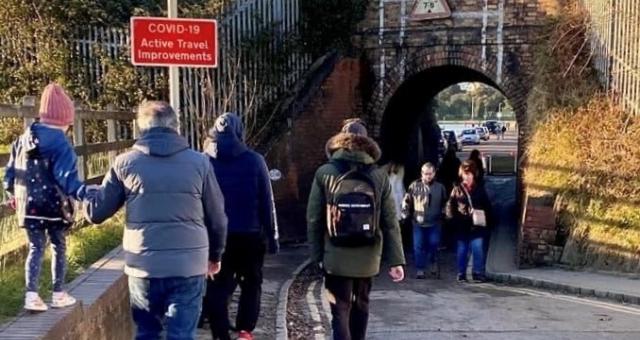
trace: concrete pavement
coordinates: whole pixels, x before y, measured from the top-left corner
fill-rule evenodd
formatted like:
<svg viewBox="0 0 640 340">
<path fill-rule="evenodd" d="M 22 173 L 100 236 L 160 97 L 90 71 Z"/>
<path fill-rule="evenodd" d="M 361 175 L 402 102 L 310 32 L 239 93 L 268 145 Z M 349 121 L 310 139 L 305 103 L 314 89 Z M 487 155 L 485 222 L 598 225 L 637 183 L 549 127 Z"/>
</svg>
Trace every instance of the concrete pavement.
<svg viewBox="0 0 640 340">
<path fill-rule="evenodd" d="M 500 216 L 492 237 L 488 267 L 492 277 L 499 282 L 478 284 L 460 284 L 455 282 L 453 251 L 443 253 L 442 280 L 416 280 L 410 264 L 407 269 L 407 279 L 399 284 L 391 282 L 384 272 L 375 279 L 371 299 L 371 310 L 368 339 L 462 339 L 466 338 L 493 339 L 640 339 L 640 306 L 584 297 L 590 295 L 621 301 L 636 302 L 632 297 L 640 296 L 640 282 L 638 278 L 572 271 L 556 268 L 542 268 L 518 270 L 515 265 L 517 226 L 515 213 L 511 211 L 515 202 L 515 179 L 507 177 L 488 177 L 490 195 Z M 282 324 L 286 317 L 286 289 L 294 271 L 308 257 L 304 244 L 291 247 L 284 247 L 280 255 L 267 257 L 264 274 L 265 280 L 261 317 L 254 335 L 258 339 L 286 339 L 283 328 L 277 328 L 277 319 Z M 316 339 L 330 337 L 330 315 L 327 302 L 323 295 L 322 282 L 309 287 L 313 298 L 307 295 L 310 316 L 320 314 L 323 326 Z M 200 330 L 199 339 L 210 339 L 209 330 Z M 515 287 L 501 282 L 516 283 Z"/>
<path fill-rule="evenodd" d="M 499 282 L 478 284 L 455 283 L 454 256 L 452 251 L 442 253 L 442 280 L 415 280 L 411 263 L 408 267 L 406 280 L 398 284 L 391 282 L 384 273 L 375 279 L 371 299 L 370 321 L 367 339 L 493 339 L 640 339 L 640 306 L 593 298 L 585 298 L 587 294 L 621 301 L 619 294 L 623 294 L 625 301 L 634 302 L 633 296 L 640 295 L 640 281 L 630 277 L 571 271 L 555 268 L 543 268 L 520 270 L 516 269 L 517 217 L 515 209 L 515 177 L 487 177 L 487 184 L 491 198 L 499 215 L 498 224 L 493 233 L 489 252 L 488 271 Z M 329 310 L 323 295 L 322 284 L 317 284 L 313 289 L 315 296 L 309 307 L 310 313 L 323 313 L 324 326 L 322 332 L 318 332 L 316 338 L 330 338 Z M 500 282 L 517 283 L 515 287 Z M 533 284 L 533 288 L 521 287 Z"/>
</svg>

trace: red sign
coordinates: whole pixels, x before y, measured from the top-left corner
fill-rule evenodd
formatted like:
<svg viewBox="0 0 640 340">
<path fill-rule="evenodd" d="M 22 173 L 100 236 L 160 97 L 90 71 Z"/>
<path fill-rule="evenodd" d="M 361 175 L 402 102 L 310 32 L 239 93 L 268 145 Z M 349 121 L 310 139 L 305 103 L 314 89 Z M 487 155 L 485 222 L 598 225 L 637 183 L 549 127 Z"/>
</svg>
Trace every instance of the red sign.
<svg viewBox="0 0 640 340">
<path fill-rule="evenodd" d="M 217 67 L 218 62 L 217 47 L 217 24 L 216 20 L 152 17 L 131 17 L 131 60 L 134 65 L 143 66 L 169 66 L 192 67 Z"/>
</svg>

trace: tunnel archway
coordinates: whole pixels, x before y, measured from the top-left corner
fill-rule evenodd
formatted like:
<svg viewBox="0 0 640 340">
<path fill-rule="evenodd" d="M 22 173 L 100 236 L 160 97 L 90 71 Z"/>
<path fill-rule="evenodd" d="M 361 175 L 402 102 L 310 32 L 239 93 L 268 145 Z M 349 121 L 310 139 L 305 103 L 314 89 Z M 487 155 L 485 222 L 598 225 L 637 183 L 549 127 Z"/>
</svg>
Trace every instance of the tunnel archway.
<svg viewBox="0 0 640 340">
<path fill-rule="evenodd" d="M 373 133 L 376 137 L 381 137 L 382 122 L 386 115 L 390 103 L 398 93 L 401 87 L 407 89 L 407 83 L 422 86 L 427 90 L 431 87 L 429 82 L 436 84 L 442 81 L 451 83 L 479 81 L 495 88 L 504 94 L 514 108 L 519 129 L 519 137 L 527 134 L 526 101 L 529 91 L 528 82 L 517 55 L 509 54 L 499 60 L 495 57 L 483 58 L 480 50 L 475 46 L 445 45 L 425 47 L 407 56 L 385 72 L 382 79 L 377 79 L 377 85 L 374 89 L 368 108 L 369 118 Z M 451 74 L 430 72 L 439 69 L 452 71 Z M 429 74 L 440 75 L 442 79 L 423 76 Z M 446 78 L 459 77 L 454 81 Z"/>
<path fill-rule="evenodd" d="M 436 95 L 451 85 L 464 82 L 479 82 L 490 86 L 504 94 L 499 87 L 488 77 L 481 73 L 462 66 L 451 65 L 433 67 L 414 75 L 403 82 L 390 99 L 384 111 L 381 123 L 379 139 L 383 154 L 383 162 L 391 161 L 405 165 L 406 170 L 405 175 L 407 179 L 417 178 L 419 165 L 426 161 L 437 164 L 437 145 L 439 137 L 439 130 L 436 130 L 437 120 L 433 112 L 429 110 L 429 103 Z"/>
<path fill-rule="evenodd" d="M 386 72 L 384 78 L 374 90 L 369 109 L 369 124 L 383 151 L 383 162 L 394 161 L 405 164 L 405 185 L 419 177 L 419 165 L 435 151 L 426 149 L 435 145 L 431 127 L 438 123 L 433 112 L 428 112 L 429 103 L 438 93 L 455 84 L 465 82 L 477 82 L 485 84 L 499 91 L 514 109 L 517 126 L 517 151 L 522 148 L 527 130 L 526 121 L 526 100 L 529 90 L 526 79 L 520 71 L 518 61 L 515 57 L 499 62 L 494 59 L 482 60 L 481 55 L 471 47 L 440 47 L 425 48 Z M 521 173 L 517 170 L 517 176 L 512 178 L 509 195 L 508 230 L 503 227 L 497 228 L 502 230 L 498 238 L 504 241 L 489 250 L 489 259 L 498 259 L 495 265 L 487 264 L 492 270 L 499 269 L 513 268 L 517 263 L 519 224 L 517 216 L 521 205 L 522 196 Z M 422 141 L 415 137 L 416 126 L 421 131 Z M 516 164 L 520 163 L 521 154 L 516 151 Z M 425 159 L 420 159 L 414 155 L 426 154 Z M 496 72 L 497 65 L 502 68 L 502 72 Z M 415 150 L 420 144 L 425 150 Z"/>
</svg>

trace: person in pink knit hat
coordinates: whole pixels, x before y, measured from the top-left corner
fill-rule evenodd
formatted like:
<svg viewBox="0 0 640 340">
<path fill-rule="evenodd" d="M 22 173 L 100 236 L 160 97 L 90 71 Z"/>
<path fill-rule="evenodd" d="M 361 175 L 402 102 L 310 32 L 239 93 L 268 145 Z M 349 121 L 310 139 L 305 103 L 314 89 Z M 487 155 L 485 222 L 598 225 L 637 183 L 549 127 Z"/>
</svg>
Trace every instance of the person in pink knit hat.
<svg viewBox="0 0 640 340">
<path fill-rule="evenodd" d="M 31 124 L 21 136 L 12 144 L 11 155 L 5 171 L 4 188 L 14 200 L 19 225 L 26 229 L 29 242 L 29 252 L 25 266 L 26 291 L 24 308 L 31 311 L 44 311 L 49 308 L 38 295 L 38 281 L 46 243 L 47 233 L 52 245 L 52 270 L 53 292 L 51 307 L 60 308 L 75 304 L 76 300 L 63 290 L 63 286 L 66 267 L 66 232 L 73 223 L 73 203 L 71 199 L 83 200 L 87 188 L 79 178 L 76 163 L 77 157 L 65 134 L 74 121 L 75 111 L 73 103 L 62 87 L 53 83 L 45 87 L 42 94 L 39 110 L 39 121 Z"/>
</svg>

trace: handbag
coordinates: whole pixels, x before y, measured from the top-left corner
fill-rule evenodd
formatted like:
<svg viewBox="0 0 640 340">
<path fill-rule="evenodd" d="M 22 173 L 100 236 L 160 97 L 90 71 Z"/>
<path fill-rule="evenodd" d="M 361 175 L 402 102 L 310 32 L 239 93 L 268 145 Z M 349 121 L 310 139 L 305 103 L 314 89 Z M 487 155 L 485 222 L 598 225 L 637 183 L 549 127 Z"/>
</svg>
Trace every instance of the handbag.
<svg viewBox="0 0 640 340">
<path fill-rule="evenodd" d="M 474 226 L 483 227 L 487 227 L 487 225 L 486 214 L 484 210 L 480 209 L 474 209 L 471 199 L 470 195 L 464 187 L 462 184 L 461 186 L 464 192 L 468 199 L 471 211 L 472 218 L 473 224 Z"/>
</svg>

